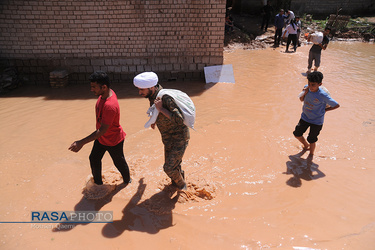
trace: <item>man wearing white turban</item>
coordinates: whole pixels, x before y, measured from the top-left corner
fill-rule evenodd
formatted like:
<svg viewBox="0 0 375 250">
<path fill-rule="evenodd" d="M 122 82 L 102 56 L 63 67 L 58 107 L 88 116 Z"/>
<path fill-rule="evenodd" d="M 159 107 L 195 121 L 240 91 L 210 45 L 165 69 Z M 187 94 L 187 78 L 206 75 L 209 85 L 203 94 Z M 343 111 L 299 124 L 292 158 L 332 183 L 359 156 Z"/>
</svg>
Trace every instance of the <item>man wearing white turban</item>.
<svg viewBox="0 0 375 250">
<path fill-rule="evenodd" d="M 184 172 L 181 168 L 182 159 L 190 138 L 189 128 L 184 123 L 184 117 L 180 109 L 173 98 L 167 94 L 164 94 L 161 98 L 157 96 L 162 87 L 158 82 L 158 76 L 153 72 L 144 72 L 135 76 L 133 83 L 138 89 L 140 95 L 149 99 L 150 107 L 154 104 L 159 113 L 155 123 L 150 125 L 154 129 L 156 124 L 161 134 L 162 140 L 164 147 L 165 162 L 163 168 L 166 174 L 171 178 L 172 184 L 181 190 L 186 190 L 186 183 L 184 177 Z"/>
</svg>

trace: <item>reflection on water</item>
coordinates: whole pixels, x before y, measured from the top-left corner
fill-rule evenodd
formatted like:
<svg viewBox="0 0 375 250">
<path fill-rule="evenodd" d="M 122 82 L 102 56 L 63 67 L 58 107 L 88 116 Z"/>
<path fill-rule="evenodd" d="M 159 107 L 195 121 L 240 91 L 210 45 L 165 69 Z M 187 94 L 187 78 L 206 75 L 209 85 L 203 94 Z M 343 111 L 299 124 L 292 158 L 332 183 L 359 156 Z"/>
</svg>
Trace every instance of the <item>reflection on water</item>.
<svg viewBox="0 0 375 250">
<path fill-rule="evenodd" d="M 373 44 L 331 42 L 327 50 L 322 53 L 323 84 L 340 104 L 340 108 L 327 114 L 314 159 L 307 159 L 306 154 L 298 155 L 301 149 L 292 132 L 299 119 L 302 108 L 297 96 L 307 81 L 303 74 L 306 70 L 309 46 L 302 46 L 294 53 L 282 53 L 283 48 L 253 51 L 239 50 L 225 54 L 225 64 L 233 64 L 236 84 L 219 83 L 207 85 L 202 82 L 162 83 L 164 87 L 181 89 L 191 96 L 197 108 L 196 131 L 191 131 L 191 139 L 182 164 L 189 186 L 195 197 L 167 205 L 168 217 L 148 212 L 150 207 L 162 206 L 158 201 L 165 199 L 163 191 L 168 182 L 162 168 L 164 152 L 158 131 L 142 128 L 146 120 L 147 100 L 140 98 L 131 83 L 113 86 L 118 96 L 121 109 L 121 122 L 126 132 L 125 153 L 131 172 L 133 183 L 117 192 L 101 209 L 114 211 L 116 225 L 87 225 L 63 234 L 54 234 L 49 230 L 31 230 L 27 226 L 1 225 L 1 244 L 7 248 L 40 248 L 52 246 L 50 238 L 58 238 L 62 246 L 70 246 L 84 243 L 86 247 L 107 247 L 110 238 L 113 248 L 121 248 L 125 239 L 130 248 L 153 247 L 156 237 L 162 248 L 197 248 L 202 246 L 231 249 L 236 248 L 258 249 L 276 247 L 302 247 L 335 249 L 347 246 L 351 249 L 369 249 L 375 245 L 373 241 L 374 227 L 364 227 L 372 222 L 375 203 L 373 193 L 375 124 L 375 86 L 373 82 L 375 78 L 375 52 Z M 90 170 L 88 161 L 91 145 L 87 145 L 77 154 L 67 151 L 71 141 L 92 132 L 95 127 L 94 105 L 95 101 L 87 86 L 69 86 L 63 89 L 36 88 L 32 86 L 14 92 L 0 99 L 1 134 L 0 157 L 0 186 L 2 201 L 0 221 L 27 221 L 32 210 L 73 210 L 76 202 L 82 199 L 81 189 Z M 107 170 L 114 167 L 110 157 L 104 156 L 102 169 Z M 141 178 L 142 195 L 137 196 L 137 206 L 131 202 L 139 191 Z M 85 235 L 97 235 L 89 241 Z M 161 221 L 163 226 L 154 226 Z"/>
</svg>

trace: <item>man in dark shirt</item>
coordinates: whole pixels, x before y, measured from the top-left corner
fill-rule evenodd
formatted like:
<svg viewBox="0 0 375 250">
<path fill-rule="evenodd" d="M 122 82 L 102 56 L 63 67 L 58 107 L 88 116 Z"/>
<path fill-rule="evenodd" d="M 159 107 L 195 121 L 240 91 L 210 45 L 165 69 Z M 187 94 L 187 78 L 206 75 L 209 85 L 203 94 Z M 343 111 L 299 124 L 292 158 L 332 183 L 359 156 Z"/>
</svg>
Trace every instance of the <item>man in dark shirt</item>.
<svg viewBox="0 0 375 250">
<path fill-rule="evenodd" d="M 284 26 L 284 19 L 285 17 L 283 8 L 282 10 L 281 8 L 279 14 L 276 15 L 275 20 L 275 32 L 274 43 L 274 47 L 278 47 L 279 46 L 282 34 L 282 30 Z"/>
<path fill-rule="evenodd" d="M 328 36 L 331 30 L 329 27 L 326 27 L 323 33 L 323 39 L 322 43 L 318 44 L 314 44 L 311 48 L 309 52 L 308 63 L 308 71 L 305 73 L 310 74 L 311 72 L 311 70 L 313 62 L 314 60 L 314 71 L 317 71 L 320 65 L 321 61 L 321 54 L 322 48 L 324 51 L 327 47 L 329 42 L 329 40 Z M 308 41 L 310 41 L 310 35 L 308 38 Z"/>
<path fill-rule="evenodd" d="M 263 17 L 261 29 L 262 31 L 265 26 L 265 31 L 267 31 L 268 26 L 273 10 L 272 6 L 271 6 L 269 1 L 267 1 L 267 4 L 262 7 L 262 11 L 261 13 Z"/>
<path fill-rule="evenodd" d="M 164 94 L 161 98 L 157 96 L 162 87 L 158 82 L 158 76 L 153 72 L 144 72 L 134 77 L 134 85 L 139 89 L 139 95 L 149 99 L 151 107 L 154 104 L 159 113 L 155 123 L 150 125 L 154 129 L 156 124 L 161 134 L 162 140 L 164 147 L 165 162 L 163 168 L 166 174 L 171 178 L 172 184 L 181 190 L 186 190 L 186 183 L 184 177 L 184 172 L 181 168 L 182 159 L 190 138 L 189 128 L 184 123 L 184 118 L 182 112 L 172 97 L 166 94 Z"/>
</svg>

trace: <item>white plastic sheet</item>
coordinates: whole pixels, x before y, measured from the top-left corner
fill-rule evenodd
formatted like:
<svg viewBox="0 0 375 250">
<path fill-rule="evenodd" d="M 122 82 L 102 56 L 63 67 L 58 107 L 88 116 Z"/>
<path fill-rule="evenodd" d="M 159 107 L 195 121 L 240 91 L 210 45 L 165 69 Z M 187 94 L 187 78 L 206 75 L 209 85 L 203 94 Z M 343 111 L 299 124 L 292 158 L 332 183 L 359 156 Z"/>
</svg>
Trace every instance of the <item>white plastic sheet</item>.
<svg viewBox="0 0 375 250">
<path fill-rule="evenodd" d="M 204 71 L 205 75 L 206 83 L 216 83 L 220 82 L 229 83 L 235 83 L 234 75 L 233 72 L 233 68 L 231 64 L 227 65 L 223 65 L 213 66 L 204 67 Z"/>
</svg>

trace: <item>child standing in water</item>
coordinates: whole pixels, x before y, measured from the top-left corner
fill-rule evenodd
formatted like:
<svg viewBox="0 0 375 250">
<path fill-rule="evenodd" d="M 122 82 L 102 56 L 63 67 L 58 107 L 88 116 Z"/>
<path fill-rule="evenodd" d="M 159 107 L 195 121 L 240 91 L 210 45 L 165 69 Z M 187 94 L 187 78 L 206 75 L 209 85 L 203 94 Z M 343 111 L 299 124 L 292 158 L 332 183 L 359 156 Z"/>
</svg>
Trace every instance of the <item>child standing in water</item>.
<svg viewBox="0 0 375 250">
<path fill-rule="evenodd" d="M 324 89 L 319 87 L 322 85 L 323 75 L 320 71 L 315 71 L 307 76 L 308 81 L 308 85 L 305 86 L 303 90 L 299 97 L 302 102 L 303 100 L 303 109 L 301 117 L 293 133 L 296 138 L 303 144 L 303 149 L 310 150 L 309 157 L 313 157 L 316 145 L 317 138 L 322 128 L 326 111 L 330 111 L 339 108 L 340 105 L 333 99 L 330 96 Z M 307 138 L 307 142 L 303 135 L 310 126 L 310 130 Z"/>
</svg>

